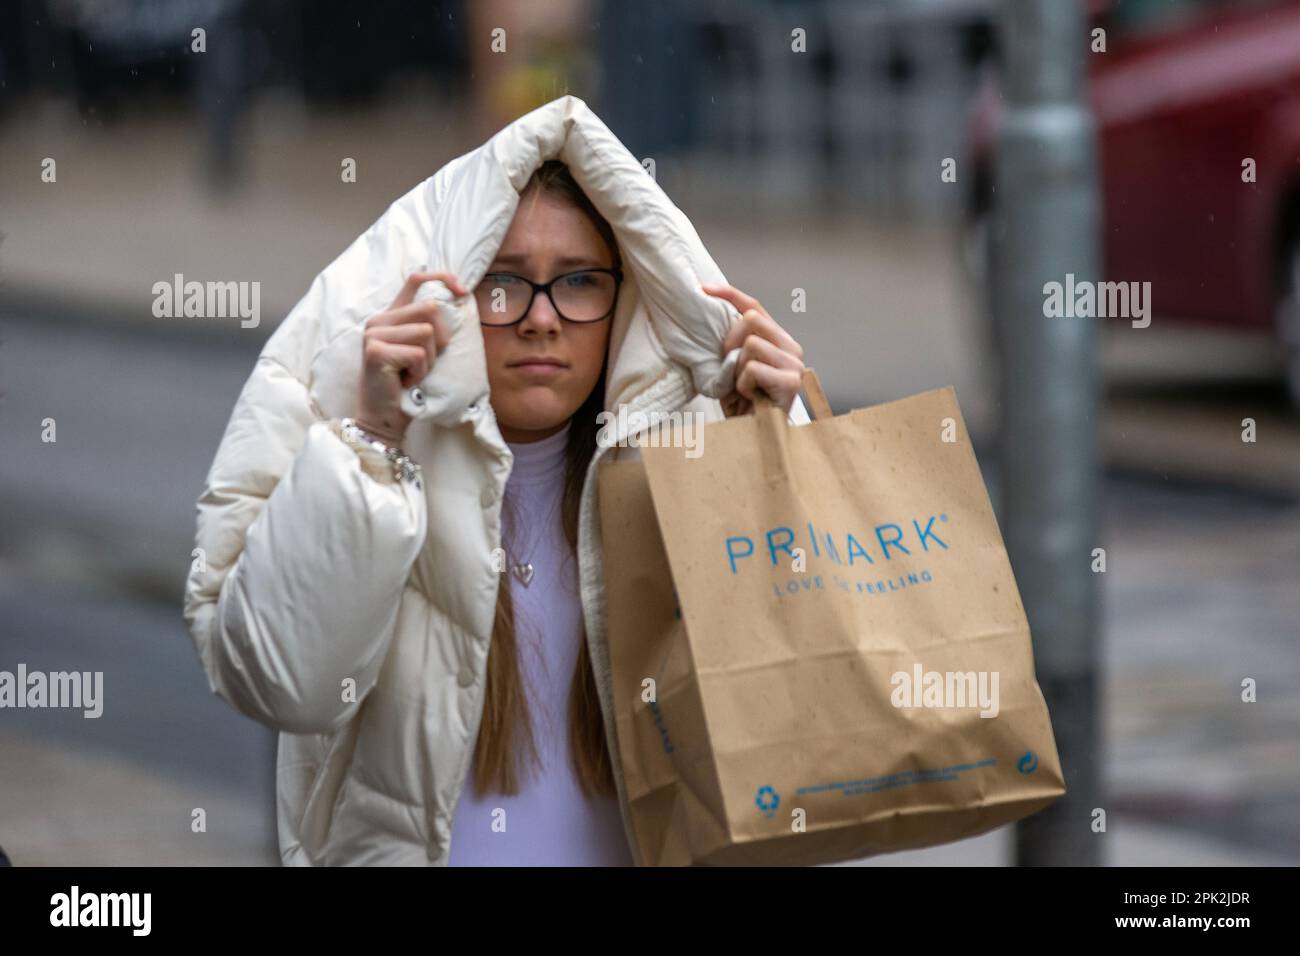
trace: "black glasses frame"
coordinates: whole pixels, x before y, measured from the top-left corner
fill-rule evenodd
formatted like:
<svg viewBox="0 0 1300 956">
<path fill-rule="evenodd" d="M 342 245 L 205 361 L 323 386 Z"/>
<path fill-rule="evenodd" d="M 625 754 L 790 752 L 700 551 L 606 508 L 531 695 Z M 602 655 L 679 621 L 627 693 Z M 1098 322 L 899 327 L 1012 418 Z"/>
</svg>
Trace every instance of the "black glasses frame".
<svg viewBox="0 0 1300 956">
<path fill-rule="evenodd" d="M 502 276 L 520 280 L 532 287 L 530 299 L 520 318 L 508 323 L 492 323 L 482 322 L 484 326 L 495 328 L 507 328 L 518 324 L 524 320 L 529 313 L 538 292 L 544 292 L 558 316 L 564 321 L 576 324 L 588 324 L 607 320 L 616 309 L 618 291 L 623 279 L 622 269 L 588 268 L 568 272 L 554 277 L 546 283 L 541 284 L 535 283 L 525 277 L 513 273 L 499 272 L 491 272 L 484 275 L 485 280 L 493 276 Z M 575 275 L 593 272 L 609 274 L 615 278 L 615 292 L 614 303 L 606 314 L 596 319 L 582 320 L 570 319 L 562 313 L 551 292 L 551 286 L 560 280 Z"/>
</svg>

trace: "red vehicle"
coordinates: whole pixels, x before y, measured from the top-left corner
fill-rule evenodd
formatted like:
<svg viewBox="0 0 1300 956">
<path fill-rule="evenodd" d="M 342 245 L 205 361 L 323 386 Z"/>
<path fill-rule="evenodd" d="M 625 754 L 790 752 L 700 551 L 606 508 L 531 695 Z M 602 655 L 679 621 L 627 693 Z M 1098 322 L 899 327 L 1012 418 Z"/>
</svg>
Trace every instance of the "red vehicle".
<svg viewBox="0 0 1300 956">
<path fill-rule="evenodd" d="M 1105 28 L 1107 52 L 1087 54 L 1088 92 L 1098 131 L 1103 268 L 1106 281 L 1151 281 L 1152 310 L 1157 320 L 1197 321 L 1230 328 L 1275 333 L 1284 347 L 1286 373 L 1292 398 L 1300 408 L 1300 0 L 1104 0 L 1088 3 L 1092 28 Z M 977 97 L 970 138 L 976 172 L 967 223 L 977 227 L 987 216 L 992 180 L 991 160 L 1001 105 L 996 79 L 989 79 Z M 1243 178 L 1253 161 L 1253 182 Z"/>
</svg>

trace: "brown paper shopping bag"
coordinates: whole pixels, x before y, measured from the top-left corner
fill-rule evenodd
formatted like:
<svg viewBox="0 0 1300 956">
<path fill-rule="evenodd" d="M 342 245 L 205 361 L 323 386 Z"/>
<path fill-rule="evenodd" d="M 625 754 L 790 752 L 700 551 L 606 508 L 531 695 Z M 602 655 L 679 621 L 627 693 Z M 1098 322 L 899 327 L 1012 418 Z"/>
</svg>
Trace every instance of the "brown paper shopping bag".
<svg viewBox="0 0 1300 956">
<path fill-rule="evenodd" d="M 831 417 L 813 375 L 807 393 L 818 419 L 797 427 L 768 402 L 749 415 L 705 426 L 702 453 L 692 458 L 676 447 L 642 447 L 641 460 L 602 463 L 599 478 L 616 722 L 632 821 L 644 863 L 660 865 L 829 863 L 967 838 L 1039 811 L 1066 792 L 1049 717 L 1035 674 L 1028 626 L 999 530 L 951 388 Z"/>
</svg>

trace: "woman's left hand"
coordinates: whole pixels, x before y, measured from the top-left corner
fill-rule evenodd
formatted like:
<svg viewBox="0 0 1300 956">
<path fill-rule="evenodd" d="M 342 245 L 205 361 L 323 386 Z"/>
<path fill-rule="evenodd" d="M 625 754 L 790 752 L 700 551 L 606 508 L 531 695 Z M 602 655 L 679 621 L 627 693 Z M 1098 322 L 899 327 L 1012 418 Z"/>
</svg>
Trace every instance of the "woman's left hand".
<svg viewBox="0 0 1300 956">
<path fill-rule="evenodd" d="M 721 400 L 725 416 L 730 417 L 747 414 L 752 411 L 755 389 L 760 389 L 777 405 L 788 413 L 796 396 L 802 387 L 804 374 L 803 349 L 767 312 L 757 300 L 732 286 L 707 284 L 701 287 L 708 294 L 723 299 L 733 305 L 740 314 L 740 319 L 732 325 L 725 338 L 722 348 L 723 357 L 738 346 L 741 350 L 736 373 L 736 390 Z"/>
</svg>

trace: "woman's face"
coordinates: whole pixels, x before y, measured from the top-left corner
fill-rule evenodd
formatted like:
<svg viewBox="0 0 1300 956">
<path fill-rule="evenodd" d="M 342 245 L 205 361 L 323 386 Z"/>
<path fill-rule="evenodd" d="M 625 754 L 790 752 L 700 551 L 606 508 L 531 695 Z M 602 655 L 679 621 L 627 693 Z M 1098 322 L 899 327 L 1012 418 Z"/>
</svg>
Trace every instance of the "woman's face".
<svg viewBox="0 0 1300 956">
<path fill-rule="evenodd" d="M 503 438 L 510 442 L 530 442 L 559 432 L 591 393 L 603 369 L 612 319 L 578 325 L 559 318 L 546 294 L 538 292 L 521 323 L 506 327 L 482 326 L 493 409 Z M 562 274 L 586 268 L 613 268 L 611 252 L 593 223 L 580 209 L 550 196 L 524 194 L 497 256 L 486 271 L 514 273 L 540 284 Z M 560 368 L 530 366 L 526 363 L 539 359 L 558 360 Z M 481 293 L 477 305 L 482 316 L 491 305 Z"/>
</svg>

